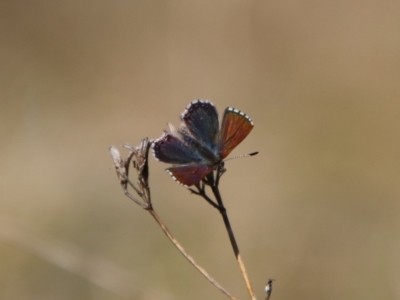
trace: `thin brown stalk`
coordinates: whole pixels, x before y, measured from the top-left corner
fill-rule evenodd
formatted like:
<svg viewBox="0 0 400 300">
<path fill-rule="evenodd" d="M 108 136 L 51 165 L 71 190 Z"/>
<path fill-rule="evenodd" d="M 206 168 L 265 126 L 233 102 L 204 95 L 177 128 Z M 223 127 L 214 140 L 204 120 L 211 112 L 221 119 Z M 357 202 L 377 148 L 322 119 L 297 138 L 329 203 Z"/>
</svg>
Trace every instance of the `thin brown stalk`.
<svg viewBox="0 0 400 300">
<path fill-rule="evenodd" d="M 211 185 L 212 192 L 217 200 L 219 206 L 219 210 L 223 218 L 224 222 L 234 253 L 246 285 L 249 295 L 252 300 L 256 300 L 256 299 L 250 280 L 243 261 L 241 257 L 237 243 L 226 211 L 217 185 Z"/>
<path fill-rule="evenodd" d="M 232 295 L 213 278 L 191 257 L 179 243 L 173 236 L 154 210 L 150 209 L 149 212 L 155 220 L 172 243 L 181 253 L 200 273 L 218 289 L 228 297 L 233 300 L 237 299 Z"/>
<path fill-rule="evenodd" d="M 221 213 L 234 253 L 236 259 L 245 282 L 248 292 L 250 296 L 251 300 L 256 300 L 254 292 L 248 275 L 243 261 L 240 254 L 239 248 L 234 235 L 233 230 L 228 217 L 226 209 L 224 206 L 218 187 L 219 183 L 219 179 L 225 170 L 222 164 L 217 168 L 216 172 L 209 173 L 202 181 L 202 183 L 196 186 L 197 190 L 189 189 L 192 193 L 202 197 L 215 208 Z M 209 186 L 211 189 L 217 202 L 215 202 L 209 198 L 205 191 L 205 185 Z"/>
<path fill-rule="evenodd" d="M 243 261 L 240 254 L 239 250 L 229 219 L 217 186 L 218 180 L 214 182 L 214 178 L 212 172 L 209 177 L 201 184 L 197 186 L 197 191 L 190 188 L 189 189 L 191 192 L 202 197 L 215 208 L 219 210 L 223 218 L 234 253 L 246 285 L 246 287 L 252 300 L 256 300 L 252 286 Z M 205 192 L 204 185 L 206 183 L 210 186 L 212 190 L 214 195 L 218 202 L 218 204 L 213 201 L 209 198 Z M 219 176 L 217 173 L 217 178 Z"/>
</svg>

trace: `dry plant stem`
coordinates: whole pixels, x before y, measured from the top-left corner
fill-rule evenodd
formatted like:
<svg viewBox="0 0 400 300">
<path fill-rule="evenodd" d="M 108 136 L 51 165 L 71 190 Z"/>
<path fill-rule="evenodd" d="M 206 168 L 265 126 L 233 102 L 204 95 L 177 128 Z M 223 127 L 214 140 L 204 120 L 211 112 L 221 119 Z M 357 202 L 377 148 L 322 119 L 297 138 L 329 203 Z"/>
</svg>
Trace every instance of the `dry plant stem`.
<svg viewBox="0 0 400 300">
<path fill-rule="evenodd" d="M 224 223 L 227 230 L 230 241 L 236 258 L 243 277 L 248 291 L 250 296 L 252 300 L 256 300 L 256 298 L 252 287 L 244 264 L 242 260 L 236 240 L 225 208 L 218 187 L 219 179 L 220 175 L 218 171 L 217 174 L 215 183 L 210 185 L 213 193 L 218 203 L 219 210 L 223 218 Z"/>
<path fill-rule="evenodd" d="M 233 296 L 215 280 L 201 267 L 195 261 L 183 248 L 172 235 L 153 209 L 150 193 L 150 188 L 148 184 L 148 178 L 149 174 L 148 169 L 147 158 L 151 142 L 145 137 L 139 147 L 134 147 L 126 143 L 124 147 L 130 150 L 130 152 L 126 159 L 122 159 L 118 150 L 114 147 L 110 147 L 110 153 L 114 161 L 114 163 L 119 180 L 125 195 L 134 202 L 149 212 L 163 231 L 173 244 L 190 263 L 211 283 L 224 294 L 232 300 L 236 300 L 237 299 Z M 131 160 L 133 160 L 133 166 L 136 170 L 138 174 L 138 187 L 129 180 L 129 168 Z M 128 186 L 134 190 L 143 201 L 140 201 L 131 195 L 128 190 Z M 199 195 L 204 194 L 204 184 L 202 190 L 199 185 Z M 214 207 L 218 209 L 218 205 L 210 199 L 209 200 Z"/>
<path fill-rule="evenodd" d="M 199 266 L 193 258 L 188 254 L 186 252 L 184 249 L 177 241 L 172 235 L 153 209 L 148 209 L 149 212 L 164 232 L 165 234 L 170 240 L 173 244 L 190 263 L 208 280 L 223 293 L 228 297 L 233 300 L 237 299 L 232 295 L 217 282 L 200 266 Z"/>
</svg>

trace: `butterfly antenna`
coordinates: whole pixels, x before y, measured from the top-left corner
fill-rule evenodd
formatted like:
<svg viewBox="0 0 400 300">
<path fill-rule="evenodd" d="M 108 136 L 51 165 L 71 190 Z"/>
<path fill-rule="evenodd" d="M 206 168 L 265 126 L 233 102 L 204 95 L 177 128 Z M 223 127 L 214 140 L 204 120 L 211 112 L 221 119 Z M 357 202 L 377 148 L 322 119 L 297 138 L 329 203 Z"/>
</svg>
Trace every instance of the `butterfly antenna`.
<svg viewBox="0 0 400 300">
<path fill-rule="evenodd" d="M 248 157 L 254 156 L 258 154 L 258 151 L 254 152 L 248 154 L 244 154 L 232 157 L 229 158 L 224 160 L 225 161 L 226 161 L 239 158 Z"/>
</svg>

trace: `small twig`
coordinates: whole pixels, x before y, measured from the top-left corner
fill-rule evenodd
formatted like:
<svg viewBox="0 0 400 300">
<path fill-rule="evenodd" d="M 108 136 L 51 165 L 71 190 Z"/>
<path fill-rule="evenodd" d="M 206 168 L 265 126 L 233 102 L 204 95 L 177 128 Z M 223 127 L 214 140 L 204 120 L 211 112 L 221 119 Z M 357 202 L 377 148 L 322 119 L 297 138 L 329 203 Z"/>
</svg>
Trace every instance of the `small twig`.
<svg viewBox="0 0 400 300">
<path fill-rule="evenodd" d="M 208 203 L 218 210 L 220 209 L 219 205 L 216 203 L 210 198 L 208 196 L 205 191 L 204 184 L 202 181 L 200 184 L 196 185 L 196 189 L 197 187 L 198 191 L 196 191 L 190 188 L 187 188 L 194 194 L 203 197 Z"/>
<path fill-rule="evenodd" d="M 265 291 L 267 295 L 266 298 L 266 300 L 269 300 L 272 293 L 272 282 L 276 280 L 274 279 L 269 279 L 267 284 L 265 288 Z"/>
</svg>

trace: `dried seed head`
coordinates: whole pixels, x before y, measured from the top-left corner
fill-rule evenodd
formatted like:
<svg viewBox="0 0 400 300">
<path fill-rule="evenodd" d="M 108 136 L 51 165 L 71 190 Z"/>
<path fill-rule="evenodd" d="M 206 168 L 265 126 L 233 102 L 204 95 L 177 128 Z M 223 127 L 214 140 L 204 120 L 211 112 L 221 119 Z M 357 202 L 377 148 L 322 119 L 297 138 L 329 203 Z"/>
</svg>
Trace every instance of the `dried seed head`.
<svg viewBox="0 0 400 300">
<path fill-rule="evenodd" d="M 122 145 L 126 148 L 131 151 L 130 157 L 129 158 L 133 156 L 133 165 L 136 170 L 137 170 L 140 183 L 147 187 L 148 185 L 149 170 L 148 167 L 148 154 L 152 141 L 145 137 L 137 147 L 133 147 L 132 145 L 126 144 Z"/>
<path fill-rule="evenodd" d="M 121 183 L 121 184 L 126 183 L 127 177 L 127 173 L 125 165 L 125 161 L 122 159 L 120 154 L 117 148 L 113 146 L 112 145 L 109 149 L 111 155 L 113 159 L 115 168 L 117 173 L 117 175 Z"/>
</svg>

